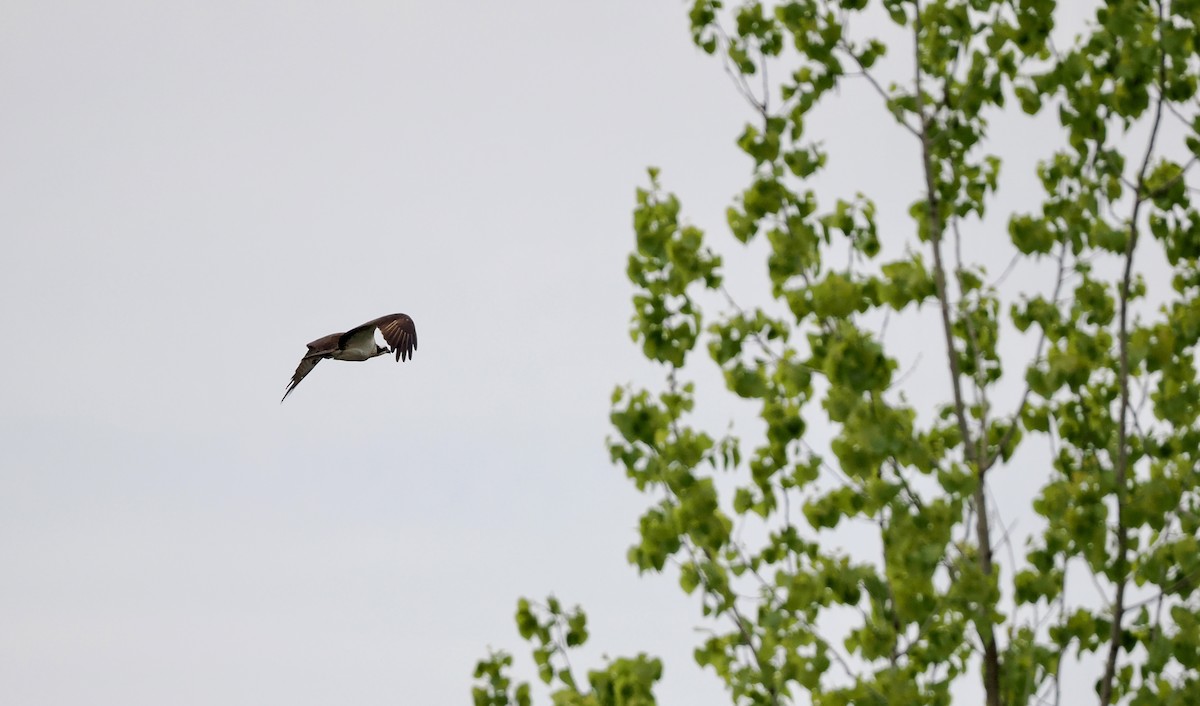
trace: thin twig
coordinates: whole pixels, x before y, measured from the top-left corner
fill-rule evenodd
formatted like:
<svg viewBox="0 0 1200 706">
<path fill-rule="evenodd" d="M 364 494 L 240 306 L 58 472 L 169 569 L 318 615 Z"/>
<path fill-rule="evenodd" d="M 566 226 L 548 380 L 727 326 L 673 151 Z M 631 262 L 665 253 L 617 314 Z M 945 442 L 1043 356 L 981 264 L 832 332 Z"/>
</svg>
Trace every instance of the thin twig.
<svg viewBox="0 0 1200 706">
<path fill-rule="evenodd" d="M 728 56 L 728 48 L 732 46 L 732 41 L 718 21 L 714 26 L 718 34 L 724 42 L 725 51 L 721 52 L 723 68 L 736 85 L 739 91 L 755 110 L 761 114 L 765 119 L 768 115 L 765 102 L 757 99 L 754 95 L 753 91 L 741 70 L 740 67 L 730 67 L 731 60 Z"/>
<path fill-rule="evenodd" d="M 757 330 L 753 330 L 751 333 L 752 338 L 756 341 L 764 353 L 777 362 L 782 361 L 782 355 L 770 347 Z M 749 322 L 749 318 L 744 310 L 736 302 L 726 287 L 722 283 L 720 290 L 726 301 L 737 313 L 744 320 Z M 802 364 L 798 364 L 813 371 L 824 372 L 812 366 Z"/>
<path fill-rule="evenodd" d="M 1013 256 L 1006 267 L 998 277 L 994 281 L 989 284 L 990 288 L 994 289 L 1000 286 L 1014 270 L 1021 258 L 1021 252 L 1016 252 Z"/>
<path fill-rule="evenodd" d="M 906 121 L 899 111 L 892 108 L 893 100 L 878 82 L 849 45 L 843 41 L 839 43 L 839 47 L 849 55 L 859 67 L 860 73 L 883 99 L 898 123 L 915 137 L 921 140 L 921 132 Z"/>
<path fill-rule="evenodd" d="M 895 379 L 892 383 L 893 387 L 900 384 L 914 373 L 922 359 L 923 354 L 919 351 L 913 362 L 908 369 Z"/>
</svg>

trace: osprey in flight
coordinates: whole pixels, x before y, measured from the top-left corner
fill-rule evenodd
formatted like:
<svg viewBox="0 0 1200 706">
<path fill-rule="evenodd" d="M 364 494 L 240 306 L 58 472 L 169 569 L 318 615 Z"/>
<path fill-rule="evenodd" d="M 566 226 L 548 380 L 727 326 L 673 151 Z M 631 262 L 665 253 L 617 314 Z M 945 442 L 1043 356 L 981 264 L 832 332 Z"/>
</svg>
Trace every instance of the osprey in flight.
<svg viewBox="0 0 1200 706">
<path fill-rule="evenodd" d="M 356 327 L 344 333 L 332 333 L 308 344 L 308 351 L 301 360 L 283 397 L 281 403 L 312 370 L 320 360 L 328 358 L 349 361 L 363 361 L 377 356 L 394 352 L 397 361 L 410 359 L 418 345 L 414 322 L 406 314 L 398 313 L 380 317 Z M 374 338 L 377 328 L 390 347 L 379 346 Z"/>
</svg>

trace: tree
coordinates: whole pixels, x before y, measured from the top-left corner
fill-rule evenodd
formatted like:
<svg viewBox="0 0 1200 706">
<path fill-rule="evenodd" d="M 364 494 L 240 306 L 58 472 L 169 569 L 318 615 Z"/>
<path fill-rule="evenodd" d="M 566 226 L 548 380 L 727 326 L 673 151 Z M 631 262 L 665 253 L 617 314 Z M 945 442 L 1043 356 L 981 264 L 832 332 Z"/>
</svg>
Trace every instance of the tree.
<svg viewBox="0 0 1200 706">
<path fill-rule="evenodd" d="M 721 59 L 752 115 L 737 143 L 754 164 L 750 183 L 728 209 L 728 232 L 739 243 L 766 240 L 766 275 L 759 293 L 725 283 L 720 248 L 736 246 L 684 221 L 680 199 L 664 191 L 656 169 L 638 192 L 628 276 L 635 288 L 632 334 L 666 378 L 660 391 L 619 387 L 613 395 L 611 456 L 649 501 L 628 560 L 644 573 L 676 565 L 682 590 L 699 594 L 712 635 L 696 648 L 696 660 L 722 678 L 734 704 L 948 704 L 952 685 L 975 681 L 989 706 L 1061 702 L 1063 686 L 1095 686 L 1091 703 L 1200 704 L 1200 387 L 1194 358 L 1200 334 L 1200 223 L 1186 175 L 1200 157 L 1200 3 L 1195 0 L 1110 0 L 1099 5 L 1071 47 L 1056 48 L 1050 34 L 1064 11 L 1051 0 L 798 0 L 776 3 L 694 0 L 688 16 L 696 45 Z M 861 194 L 819 199 L 817 187 L 831 157 L 805 126 L 810 112 L 839 100 L 838 87 L 865 80 L 915 151 L 922 186 L 905 222 L 876 222 L 876 202 Z M 660 665 L 649 657 L 613 661 L 578 684 L 565 660 L 569 649 L 587 638 L 583 612 L 522 602 L 516 618 L 560 704 L 650 704 Z M 1030 116 L 1057 117 L 1062 140 L 1030 176 L 1043 196 L 1015 213 L 992 212 L 1005 155 L 990 153 L 989 123 L 1016 104 Z M 906 394 L 895 322 L 934 316 L 948 399 L 919 409 Z M 1014 547 L 990 499 L 995 483 L 1040 482 L 1031 506 L 1042 522 L 1025 547 Z M 1017 266 L 1046 276 L 1019 286 L 963 256 L 963 245 L 995 225 L 1006 222 Z M 756 406 L 762 434 L 717 434 L 698 428 L 695 406 L 733 407 L 732 396 Z M 529 703 L 528 688 L 510 694 L 500 653 L 480 664 L 476 704 Z M 850 554 L 828 541 L 830 530 L 869 527 L 875 540 L 873 556 Z M 858 38 L 852 31 L 871 13 L 885 12 L 909 42 Z M 699 393 L 695 383 L 714 363 L 725 383 L 725 399 Z M 877 77 L 883 66 L 901 67 L 908 80 L 886 87 Z M 1019 357 L 1001 343 L 1024 340 L 1032 354 Z M 857 617 L 836 637 L 829 628 L 846 613 Z M 1061 679 L 1065 664 L 1095 671 Z M 1066 701 L 1086 700 L 1078 687 Z"/>
</svg>

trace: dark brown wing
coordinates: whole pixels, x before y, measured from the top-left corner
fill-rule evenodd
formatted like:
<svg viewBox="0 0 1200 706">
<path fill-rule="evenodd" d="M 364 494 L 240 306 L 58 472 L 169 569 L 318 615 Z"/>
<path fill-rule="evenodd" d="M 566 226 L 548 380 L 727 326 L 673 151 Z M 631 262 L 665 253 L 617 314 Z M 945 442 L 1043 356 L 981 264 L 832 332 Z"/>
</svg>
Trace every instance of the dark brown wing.
<svg viewBox="0 0 1200 706">
<path fill-rule="evenodd" d="M 310 354 L 302 358 L 295 372 L 291 381 L 286 390 L 281 402 L 282 403 L 286 398 L 310 372 L 314 369 L 321 359 L 326 356 L 317 354 Z"/>
<path fill-rule="evenodd" d="M 411 359 L 417 347 L 417 338 L 414 321 L 408 316 L 402 313 L 398 313 L 377 318 L 341 335 L 343 343 L 356 333 L 364 329 L 378 328 L 384 339 L 396 355 L 396 361 Z"/>
<path fill-rule="evenodd" d="M 335 351 L 339 349 L 340 339 L 346 334 L 338 333 L 334 333 L 320 338 L 308 344 L 309 354 L 320 353 L 327 353 Z"/>
</svg>

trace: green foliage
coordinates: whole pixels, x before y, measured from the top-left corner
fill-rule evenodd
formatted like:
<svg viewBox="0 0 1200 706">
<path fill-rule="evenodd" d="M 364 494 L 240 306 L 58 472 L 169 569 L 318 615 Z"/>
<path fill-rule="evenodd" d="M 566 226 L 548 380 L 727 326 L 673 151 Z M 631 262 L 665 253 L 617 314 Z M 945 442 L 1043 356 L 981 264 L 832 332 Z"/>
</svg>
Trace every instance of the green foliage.
<svg viewBox="0 0 1200 706">
<path fill-rule="evenodd" d="M 552 687 L 551 700 L 557 706 L 654 706 L 653 686 L 662 677 L 662 666 L 659 660 L 640 654 L 635 657 L 611 660 L 603 669 L 588 671 L 586 684 L 577 680 L 569 662 L 568 652 L 585 644 L 589 637 L 586 614 L 578 607 L 568 610 L 552 595 L 542 605 L 523 598 L 518 601 L 516 619 L 519 635 L 533 646 L 532 655 L 542 682 Z M 489 658 L 478 663 L 474 677 L 484 683 L 472 688 L 475 706 L 527 706 L 530 702 L 530 685 L 522 681 L 513 688 L 509 673 L 512 663 L 511 655 L 494 651 Z"/>
<path fill-rule="evenodd" d="M 695 344 L 701 325 L 701 318 L 687 291 L 694 282 L 701 281 L 711 288 L 719 285 L 720 260 L 702 246 L 703 234 L 698 228 L 679 224 L 680 203 L 675 197 L 662 195 L 657 185 L 657 170 L 650 169 L 651 188 L 637 192 L 638 206 L 634 214 L 634 226 L 637 237 L 637 249 L 629 258 L 627 275 L 639 290 L 634 299 L 636 313 L 631 331 L 635 340 L 641 340 L 646 358 L 678 366 L 683 364 L 685 355 Z"/>
<path fill-rule="evenodd" d="M 477 706 L 527 706 L 531 703 L 529 685 L 525 683 L 518 684 L 515 688 L 510 690 L 512 683 L 506 672 L 513 662 L 511 656 L 503 652 L 492 652 L 488 658 L 477 663 L 474 676 L 478 680 L 484 680 L 483 684 L 473 688 L 473 703 Z"/>
<path fill-rule="evenodd" d="M 729 237 L 718 241 L 683 219 L 680 201 L 662 187 L 657 169 L 637 195 L 628 277 L 635 288 L 631 335 L 666 377 L 660 390 L 619 387 L 612 397 L 610 456 L 648 501 L 627 559 L 641 572 L 677 571 L 681 590 L 698 597 L 709 636 L 695 648 L 695 662 L 719 676 L 736 704 L 948 704 L 958 682 L 977 681 L 989 705 L 1037 703 L 1069 688 L 1068 702 L 1094 698 L 1103 704 L 1200 703 L 1200 389 L 1195 358 L 1200 336 L 1200 222 L 1189 177 L 1199 159 L 1200 1 L 1115 0 L 1102 3 L 1073 44 L 1050 41 L 1063 9 L 1052 0 L 787 0 L 780 2 L 694 0 L 688 15 L 695 45 L 721 58 L 752 115 L 735 142 L 748 159 L 747 183 L 725 211 Z M 837 109 L 841 86 L 872 89 L 897 138 L 911 140 L 921 181 L 907 221 L 884 221 L 867 195 L 818 196 L 817 186 L 832 156 L 808 132 L 810 112 Z M 662 667 L 647 657 L 615 661 L 578 684 L 566 664 L 566 651 L 587 638 L 582 613 L 521 603 L 517 623 L 557 704 L 648 703 Z M 1013 213 L 994 213 L 1003 162 L 988 133 L 997 116 L 1019 112 L 1058 123 L 1062 142 L 1022 179 L 1043 193 Z M 898 357 L 913 344 L 887 325 L 890 316 L 935 323 L 939 334 L 921 347 L 949 384 L 941 403 L 910 405 Z M 989 490 L 1000 485 L 1030 487 L 1037 521 L 1023 550 L 1014 547 Z M 969 258 L 974 240 L 1006 230 L 1025 287 Z M 718 436 L 695 425 L 696 407 L 733 412 L 733 405 L 757 411 L 762 433 Z M 724 283 L 721 252 L 759 240 L 766 274 L 759 284 Z M 512 703 L 503 654 L 477 670 L 476 703 Z M 900 48 L 864 35 L 868 13 L 882 12 L 913 40 Z M 1101 665 L 1085 687 L 1060 681 L 1064 662 L 1093 652 Z M 848 527 L 872 532 L 877 549 L 846 551 L 833 538 Z M 726 390 L 697 387 L 699 366 L 694 350 L 706 350 Z M 908 80 L 886 87 L 874 77 L 883 63 Z M 1090 574 L 1086 600 L 1066 578 Z M 759 286 L 746 299 L 771 304 L 741 308 L 742 287 Z"/>
</svg>

